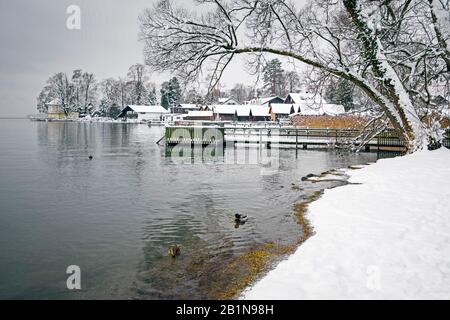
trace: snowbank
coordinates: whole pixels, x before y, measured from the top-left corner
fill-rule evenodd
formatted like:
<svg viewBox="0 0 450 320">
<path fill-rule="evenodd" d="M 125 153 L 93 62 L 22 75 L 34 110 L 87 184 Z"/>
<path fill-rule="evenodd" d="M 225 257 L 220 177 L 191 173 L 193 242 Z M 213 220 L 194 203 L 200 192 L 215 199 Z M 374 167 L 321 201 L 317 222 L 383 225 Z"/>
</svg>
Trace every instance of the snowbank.
<svg viewBox="0 0 450 320">
<path fill-rule="evenodd" d="M 141 120 L 137 119 L 126 119 L 125 121 L 122 119 L 114 119 L 106 117 L 97 117 L 85 116 L 87 117 L 77 119 L 77 121 L 82 122 L 88 122 L 107 123 L 129 123 L 138 124 L 143 123 Z"/>
<path fill-rule="evenodd" d="M 322 198 L 310 205 L 308 216 L 317 233 L 302 245 L 296 252 L 243 294 L 245 299 L 450 299 L 450 150 L 442 148 L 436 151 L 424 151 L 398 158 L 383 160 L 362 169 L 349 171 L 350 182 L 361 183 L 327 190 Z"/>
</svg>

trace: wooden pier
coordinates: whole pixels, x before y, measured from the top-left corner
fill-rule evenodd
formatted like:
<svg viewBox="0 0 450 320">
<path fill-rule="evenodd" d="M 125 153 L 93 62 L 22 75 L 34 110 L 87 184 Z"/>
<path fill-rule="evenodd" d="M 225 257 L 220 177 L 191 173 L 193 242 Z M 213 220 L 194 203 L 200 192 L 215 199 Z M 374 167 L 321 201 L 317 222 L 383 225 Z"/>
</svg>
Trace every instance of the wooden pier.
<svg viewBox="0 0 450 320">
<path fill-rule="evenodd" d="M 165 133 L 165 140 L 167 145 L 171 146 L 180 144 L 189 145 L 202 145 L 204 146 L 213 144 L 218 145 L 225 145 L 225 128 L 216 126 L 167 126 Z"/>
<path fill-rule="evenodd" d="M 279 127 L 271 126 L 235 126 L 167 126 L 165 136 L 166 144 L 171 146 L 179 144 L 189 145 L 202 145 L 204 146 L 213 144 L 225 146 L 227 142 L 233 144 L 243 143 L 248 144 L 285 145 L 289 145 L 298 149 L 307 149 L 309 146 L 314 147 L 343 147 L 351 145 L 357 145 L 362 142 L 360 136 L 363 131 L 355 129 L 334 129 L 312 128 Z M 398 151 L 404 150 L 403 142 L 399 139 L 394 130 L 388 129 L 376 136 L 365 144 L 365 151 L 375 150 Z M 450 130 L 446 130 L 446 137 L 443 142 L 444 147 L 450 148 Z"/>
</svg>

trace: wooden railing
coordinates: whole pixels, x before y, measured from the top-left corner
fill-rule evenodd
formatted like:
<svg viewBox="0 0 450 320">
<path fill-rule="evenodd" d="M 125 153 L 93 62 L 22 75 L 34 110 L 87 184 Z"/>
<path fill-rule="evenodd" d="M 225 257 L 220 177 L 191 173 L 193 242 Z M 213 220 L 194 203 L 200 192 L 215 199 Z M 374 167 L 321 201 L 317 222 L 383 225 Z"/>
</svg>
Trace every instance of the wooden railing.
<svg viewBox="0 0 450 320">
<path fill-rule="evenodd" d="M 220 144 L 228 140 L 239 142 L 245 142 L 268 143 L 293 144 L 304 147 L 308 145 L 334 145 L 357 144 L 362 142 L 360 137 L 363 131 L 356 129 L 338 129 L 316 128 L 272 127 L 274 126 L 230 126 L 225 125 L 221 126 L 166 126 L 165 140 L 169 144 L 212 144 L 210 143 Z M 391 147 L 400 149 L 404 148 L 404 144 L 393 129 L 387 129 L 366 143 L 367 147 L 387 148 Z M 446 130 L 443 146 L 450 148 L 450 130 Z"/>
</svg>

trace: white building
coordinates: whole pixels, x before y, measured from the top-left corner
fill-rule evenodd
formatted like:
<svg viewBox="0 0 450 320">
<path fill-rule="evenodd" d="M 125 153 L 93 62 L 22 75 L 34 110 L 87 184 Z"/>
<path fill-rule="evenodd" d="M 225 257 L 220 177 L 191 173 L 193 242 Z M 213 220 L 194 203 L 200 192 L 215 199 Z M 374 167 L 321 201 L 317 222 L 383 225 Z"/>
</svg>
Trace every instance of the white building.
<svg viewBox="0 0 450 320">
<path fill-rule="evenodd" d="M 159 105 L 145 106 L 147 105 L 128 105 L 121 111 L 118 117 L 120 118 L 133 117 L 137 117 L 138 120 L 143 121 L 162 121 L 164 115 L 169 113 L 169 111 Z"/>
<path fill-rule="evenodd" d="M 255 105 L 268 105 L 272 103 L 284 103 L 284 99 L 281 98 L 277 96 L 273 96 L 271 97 L 267 97 L 255 98 L 251 100 L 245 102 L 246 104 Z"/>
<path fill-rule="evenodd" d="M 286 104 L 292 104 L 296 113 L 303 115 L 337 115 L 344 114 L 345 110 L 344 106 L 335 104 L 330 104 L 318 93 L 301 92 L 299 93 L 289 93 L 285 101 Z"/>
<path fill-rule="evenodd" d="M 173 107 L 170 108 L 170 111 L 174 114 L 186 114 L 190 111 L 199 111 L 201 107 L 195 104 L 186 104 L 182 103 L 184 104 L 178 104 L 177 106 Z"/>
<path fill-rule="evenodd" d="M 62 106 L 61 99 L 57 98 L 50 101 L 52 102 L 47 103 L 47 118 L 51 120 L 75 119 L 79 118 L 79 113 L 77 112 L 69 112 L 66 116 L 66 114 Z"/>
</svg>

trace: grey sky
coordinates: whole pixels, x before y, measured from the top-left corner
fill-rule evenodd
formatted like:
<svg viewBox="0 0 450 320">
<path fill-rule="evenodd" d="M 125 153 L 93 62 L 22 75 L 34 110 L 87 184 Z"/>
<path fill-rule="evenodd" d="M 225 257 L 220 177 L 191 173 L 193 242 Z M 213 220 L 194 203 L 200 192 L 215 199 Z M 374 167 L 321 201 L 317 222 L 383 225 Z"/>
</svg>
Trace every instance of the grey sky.
<svg viewBox="0 0 450 320">
<path fill-rule="evenodd" d="M 98 79 L 110 77 L 125 76 L 130 65 L 143 61 L 142 50 L 142 43 L 138 41 L 138 17 L 146 7 L 150 7 L 156 0 L 38 0 L 0 0 L 0 42 L 1 46 L 0 57 L 0 117 L 11 116 L 23 116 L 36 112 L 36 97 L 50 75 L 60 71 L 70 72 L 78 68 L 95 73 Z M 237 60 L 224 76 L 223 82 L 226 88 L 237 82 L 249 82 L 252 78 L 242 71 L 242 60 Z M 81 30 L 70 30 L 66 28 L 67 7 L 73 4 L 81 7 Z M 159 83 L 167 79 L 169 75 L 159 74 L 152 74 L 151 81 Z M 176 0 L 184 4 L 186 0 Z"/>
</svg>

